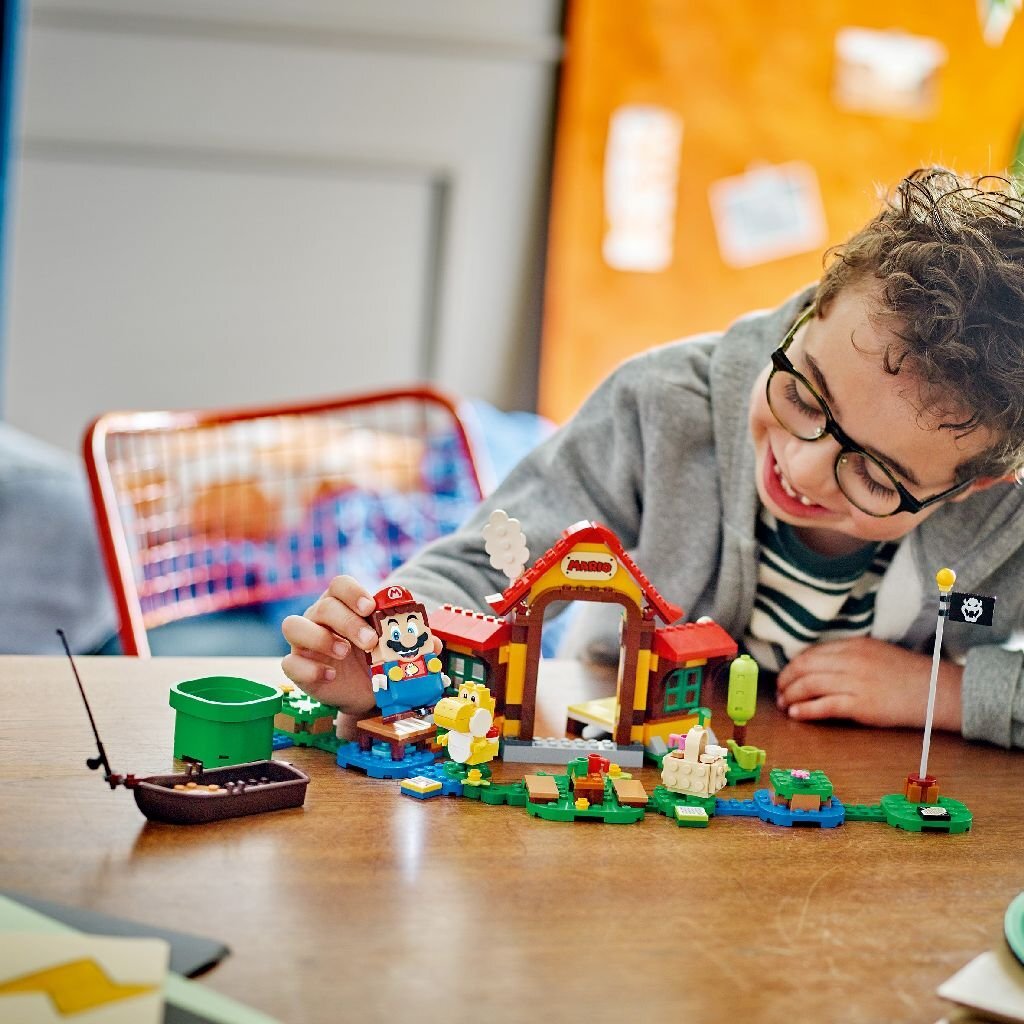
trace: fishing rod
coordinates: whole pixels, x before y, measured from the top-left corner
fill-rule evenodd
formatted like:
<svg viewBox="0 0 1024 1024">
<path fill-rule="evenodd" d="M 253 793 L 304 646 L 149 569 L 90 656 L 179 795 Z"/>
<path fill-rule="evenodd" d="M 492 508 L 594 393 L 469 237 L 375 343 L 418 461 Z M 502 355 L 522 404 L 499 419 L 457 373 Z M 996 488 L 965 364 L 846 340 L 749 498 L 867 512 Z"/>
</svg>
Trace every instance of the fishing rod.
<svg viewBox="0 0 1024 1024">
<path fill-rule="evenodd" d="M 103 745 L 73 657 L 65 634 L 63 630 L 59 628 L 55 631 L 60 638 L 69 661 L 86 709 L 98 749 L 98 756 L 87 758 L 86 763 L 90 769 L 95 770 L 102 766 L 105 771 L 104 777 L 111 789 L 116 789 L 123 777 L 113 774 Z"/>
</svg>

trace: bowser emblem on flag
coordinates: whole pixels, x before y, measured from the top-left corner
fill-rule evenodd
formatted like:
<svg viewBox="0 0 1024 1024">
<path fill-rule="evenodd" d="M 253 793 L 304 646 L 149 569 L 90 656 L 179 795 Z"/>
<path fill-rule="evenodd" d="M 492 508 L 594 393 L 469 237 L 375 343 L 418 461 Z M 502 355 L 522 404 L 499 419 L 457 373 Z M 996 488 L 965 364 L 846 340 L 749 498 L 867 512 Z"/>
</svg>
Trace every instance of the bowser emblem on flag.
<svg viewBox="0 0 1024 1024">
<path fill-rule="evenodd" d="M 950 595 L 949 620 L 976 625 L 992 627 L 996 597 L 952 591 Z"/>
</svg>

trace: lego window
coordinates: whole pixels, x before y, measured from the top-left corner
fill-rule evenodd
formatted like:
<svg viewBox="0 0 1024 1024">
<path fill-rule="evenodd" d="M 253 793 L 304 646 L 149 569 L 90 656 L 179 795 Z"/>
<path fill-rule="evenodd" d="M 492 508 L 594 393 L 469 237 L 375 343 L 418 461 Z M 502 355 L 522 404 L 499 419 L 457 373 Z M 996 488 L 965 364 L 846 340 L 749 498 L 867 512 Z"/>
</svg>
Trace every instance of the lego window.
<svg viewBox="0 0 1024 1024">
<path fill-rule="evenodd" d="M 702 667 L 680 669 L 670 674 L 666 681 L 664 701 L 664 714 L 692 711 L 699 705 L 702 676 Z"/>
<path fill-rule="evenodd" d="M 486 684 L 487 678 L 486 666 L 481 660 L 471 657 L 453 656 L 450 661 L 449 673 L 454 687 L 463 682 L 477 682 Z"/>
</svg>

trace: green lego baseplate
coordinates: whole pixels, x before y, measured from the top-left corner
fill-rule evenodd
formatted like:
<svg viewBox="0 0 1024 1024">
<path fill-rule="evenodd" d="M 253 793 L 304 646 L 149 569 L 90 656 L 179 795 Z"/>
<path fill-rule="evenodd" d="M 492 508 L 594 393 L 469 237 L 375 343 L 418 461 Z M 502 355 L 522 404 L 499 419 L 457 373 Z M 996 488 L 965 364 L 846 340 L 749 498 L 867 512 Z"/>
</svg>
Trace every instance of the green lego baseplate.
<svg viewBox="0 0 1024 1024">
<path fill-rule="evenodd" d="M 464 784 L 462 796 L 469 799 L 473 799 L 486 804 L 522 807 L 526 806 L 528 799 L 528 793 L 524 782 L 520 780 L 512 783 L 496 783 L 490 782 L 485 785 Z"/>
<path fill-rule="evenodd" d="M 463 796 L 486 804 L 525 807 L 530 815 L 551 821 L 570 821 L 597 820 L 612 824 L 627 824 L 639 821 L 644 817 L 645 807 L 628 806 L 620 803 L 614 788 L 614 780 L 632 778 L 628 773 L 605 774 L 603 796 L 601 804 L 586 802 L 586 806 L 578 803 L 572 787 L 573 777 L 587 775 L 587 758 L 577 758 L 566 765 L 566 774 L 557 774 L 541 771 L 532 774 L 551 777 L 558 791 L 558 799 L 548 802 L 534 802 L 529 799 L 529 793 L 524 779 L 511 783 L 475 785 L 464 783 Z"/>
<path fill-rule="evenodd" d="M 682 794 L 672 791 L 663 785 L 657 785 L 654 790 L 648 802 L 647 808 L 677 821 L 676 807 L 693 807 L 702 808 L 710 819 L 714 814 L 716 807 L 716 799 L 714 795 L 707 797 L 697 797 L 692 795 Z"/>
<path fill-rule="evenodd" d="M 280 710 L 275 717 L 274 735 L 288 738 L 296 747 L 311 747 L 335 754 L 340 746 L 349 741 L 338 738 L 332 724 L 338 712 L 337 708 L 320 702 L 295 686 L 284 692 Z M 282 723 L 290 727 L 283 728 Z M 323 724 L 317 728 L 317 723 Z"/>
<path fill-rule="evenodd" d="M 831 782 L 823 771 L 817 769 L 809 771 L 798 769 L 772 768 L 769 772 L 769 783 L 777 795 L 789 801 L 793 796 L 800 794 L 812 794 L 818 796 L 823 804 L 833 796 L 833 787 Z"/>
<path fill-rule="evenodd" d="M 620 803 L 614 789 L 612 776 L 604 776 L 604 788 L 603 799 L 600 804 L 592 803 L 587 800 L 578 803 L 572 788 L 572 777 L 580 773 L 579 769 L 573 771 L 574 766 L 583 765 L 582 774 L 586 774 L 586 759 L 578 759 L 568 765 L 569 774 L 552 776 L 559 793 L 558 800 L 544 803 L 534 803 L 528 800 L 526 804 L 527 811 L 532 815 L 549 821 L 572 821 L 597 819 L 609 824 L 627 824 L 636 822 L 644 818 L 645 808 L 625 806 Z M 545 772 L 536 772 L 537 776 L 550 774 Z M 618 778 L 628 778 L 624 774 Z"/>
<path fill-rule="evenodd" d="M 884 795 L 879 802 L 887 824 L 906 831 L 919 832 L 927 831 L 951 834 L 961 833 L 971 830 L 973 815 L 965 805 L 959 801 L 940 796 L 934 804 L 911 802 L 901 793 Z"/>
<path fill-rule="evenodd" d="M 849 804 L 845 805 L 845 821 L 863 821 L 875 823 L 885 823 L 886 819 L 885 813 L 880 804 Z"/>
<path fill-rule="evenodd" d="M 586 773 L 587 761 L 582 758 L 569 763 L 564 776 L 538 770 L 535 775 L 551 777 L 558 791 L 557 799 L 546 803 L 532 802 L 524 779 L 509 783 L 494 783 L 482 777 L 475 785 L 465 779 L 462 796 L 487 804 L 525 807 L 532 816 L 554 821 L 597 820 L 612 824 L 632 823 L 642 820 L 646 811 L 662 814 L 683 828 L 704 828 L 717 813 L 733 807 L 733 801 L 725 801 L 722 807 L 715 796 L 705 798 L 673 792 L 663 785 L 657 785 L 644 807 L 624 806 L 619 803 L 613 784 L 615 778 L 629 778 L 629 774 L 605 775 L 604 797 L 600 805 L 577 806 L 572 787 L 572 776 Z M 844 821 L 886 824 L 908 831 L 940 833 L 961 833 L 971 829 L 972 817 L 967 807 L 958 801 L 942 797 L 934 804 L 911 803 L 901 794 L 893 794 L 874 804 L 845 804 L 840 808 Z M 813 792 L 825 801 L 833 798 L 832 784 L 822 771 L 807 772 L 808 778 L 792 776 L 790 770 L 779 768 L 768 774 L 779 779 L 780 786 L 792 792 Z M 755 813 L 743 812 L 740 817 L 760 817 Z M 754 801 L 738 801 L 743 805 L 753 805 Z"/>
</svg>

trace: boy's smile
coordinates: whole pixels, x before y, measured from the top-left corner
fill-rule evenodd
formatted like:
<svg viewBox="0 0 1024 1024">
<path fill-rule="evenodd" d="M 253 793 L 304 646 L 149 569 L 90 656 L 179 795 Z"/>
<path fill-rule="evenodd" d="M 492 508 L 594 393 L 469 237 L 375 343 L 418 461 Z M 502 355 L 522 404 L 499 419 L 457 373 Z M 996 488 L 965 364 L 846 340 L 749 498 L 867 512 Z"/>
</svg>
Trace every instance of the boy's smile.
<svg viewBox="0 0 1024 1024">
<path fill-rule="evenodd" d="M 956 484 L 956 468 L 968 458 L 985 450 L 990 440 L 983 430 L 957 439 L 955 430 L 940 429 L 939 423 L 958 419 L 953 410 L 925 410 L 919 389 L 907 367 L 894 376 L 883 367 L 883 354 L 890 343 L 899 351 L 899 340 L 884 322 L 871 316 L 879 307 L 869 287 L 849 288 L 835 296 L 823 317 L 813 317 L 798 330 L 788 353 L 795 367 L 826 396 L 832 413 L 847 434 L 886 465 L 913 494 L 934 495 Z M 777 518 L 796 526 L 804 542 L 825 554 L 842 554 L 871 542 L 897 540 L 927 518 L 941 503 L 914 514 L 904 512 L 883 519 L 866 514 L 848 500 L 836 482 L 835 465 L 840 446 L 830 435 L 810 442 L 795 436 L 779 423 L 768 404 L 765 389 L 771 366 L 767 366 L 754 384 L 750 404 L 750 426 L 757 459 L 757 486 L 762 502 Z"/>
<path fill-rule="evenodd" d="M 795 489 L 783 474 L 769 446 L 763 463 L 762 471 L 764 475 L 763 490 L 773 504 L 786 512 L 789 516 L 801 519 L 814 519 L 833 515 L 832 509 L 816 503 L 810 498 Z"/>
</svg>

